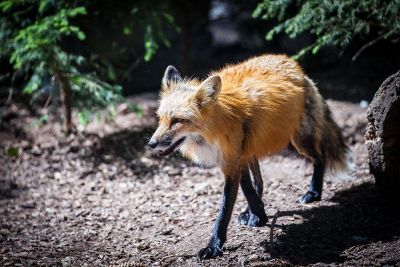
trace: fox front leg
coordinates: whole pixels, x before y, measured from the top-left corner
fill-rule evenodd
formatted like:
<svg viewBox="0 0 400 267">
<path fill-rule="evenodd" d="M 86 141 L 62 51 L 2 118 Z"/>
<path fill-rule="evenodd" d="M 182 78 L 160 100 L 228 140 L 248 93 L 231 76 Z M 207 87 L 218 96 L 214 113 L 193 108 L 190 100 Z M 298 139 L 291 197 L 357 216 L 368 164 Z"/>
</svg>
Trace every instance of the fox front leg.
<svg viewBox="0 0 400 267">
<path fill-rule="evenodd" d="M 253 184 L 259 198 L 262 199 L 263 193 L 263 183 L 262 176 L 258 160 L 258 158 L 254 157 L 253 158 L 249 163 L 249 167 L 253 176 Z"/>
<path fill-rule="evenodd" d="M 199 251 L 198 255 L 200 259 L 207 259 L 216 257 L 222 255 L 222 247 L 226 239 L 227 228 L 229 223 L 234 205 L 238 192 L 239 183 L 240 177 L 240 170 L 231 175 L 226 175 L 225 180 L 224 190 L 219 211 L 215 222 L 213 226 L 211 237 L 207 246 Z"/>
<path fill-rule="evenodd" d="M 242 169 L 241 174 L 240 185 L 246 199 L 248 203 L 248 208 L 244 212 L 240 214 L 238 222 L 242 225 L 246 225 L 252 227 L 258 227 L 263 226 L 269 221 L 265 213 L 264 206 L 261 197 L 263 192 L 259 193 L 254 187 L 250 176 L 249 169 L 246 167 Z"/>
</svg>

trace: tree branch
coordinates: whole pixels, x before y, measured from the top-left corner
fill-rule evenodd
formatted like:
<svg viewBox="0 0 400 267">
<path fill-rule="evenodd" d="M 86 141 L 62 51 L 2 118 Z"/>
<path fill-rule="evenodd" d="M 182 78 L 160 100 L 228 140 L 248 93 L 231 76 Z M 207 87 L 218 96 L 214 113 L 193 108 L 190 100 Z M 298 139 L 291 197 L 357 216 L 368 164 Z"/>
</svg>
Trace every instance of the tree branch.
<svg viewBox="0 0 400 267">
<path fill-rule="evenodd" d="M 273 249 L 274 251 L 273 237 L 274 239 L 274 230 L 276 222 L 280 214 L 280 212 L 278 209 L 277 212 L 275 214 L 271 223 L 270 230 L 269 246 L 270 252 L 271 257 L 274 252 Z"/>
<path fill-rule="evenodd" d="M 384 39 L 384 38 L 386 34 L 383 34 L 374 39 L 362 46 L 352 58 L 352 61 L 356 61 L 361 54 L 368 48 L 374 45 L 381 40 Z"/>
</svg>

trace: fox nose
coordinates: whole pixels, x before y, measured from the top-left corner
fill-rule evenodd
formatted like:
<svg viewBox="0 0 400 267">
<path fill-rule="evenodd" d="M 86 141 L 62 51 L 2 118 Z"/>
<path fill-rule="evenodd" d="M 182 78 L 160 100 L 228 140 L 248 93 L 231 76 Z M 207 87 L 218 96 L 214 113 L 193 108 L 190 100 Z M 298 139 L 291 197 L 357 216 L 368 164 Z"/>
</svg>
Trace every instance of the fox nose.
<svg viewBox="0 0 400 267">
<path fill-rule="evenodd" d="M 150 140 L 147 145 L 151 148 L 154 149 L 156 146 L 157 148 L 158 142 L 154 139 L 150 139 Z"/>
</svg>

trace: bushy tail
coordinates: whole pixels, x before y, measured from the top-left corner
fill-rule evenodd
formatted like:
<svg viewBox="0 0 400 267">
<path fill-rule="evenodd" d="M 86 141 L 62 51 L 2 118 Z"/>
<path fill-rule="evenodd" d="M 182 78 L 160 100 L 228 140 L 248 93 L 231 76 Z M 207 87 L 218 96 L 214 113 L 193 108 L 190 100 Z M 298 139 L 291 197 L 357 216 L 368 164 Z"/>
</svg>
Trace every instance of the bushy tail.
<svg viewBox="0 0 400 267">
<path fill-rule="evenodd" d="M 321 150 L 327 169 L 333 172 L 337 172 L 344 171 L 348 168 L 349 156 L 349 150 L 347 146 L 344 141 L 340 128 L 332 118 L 330 109 L 324 100 L 324 119 L 321 124 Z"/>
<path fill-rule="evenodd" d="M 319 93 L 317 88 L 312 80 L 307 77 L 305 79 L 305 112 L 299 129 L 296 136 L 292 139 L 292 143 L 301 155 L 302 154 L 313 161 L 324 161 L 326 169 L 333 173 L 344 171 L 348 168 L 348 160 L 349 150 L 345 143 L 339 127 L 332 118 L 330 110 L 326 102 Z"/>
</svg>

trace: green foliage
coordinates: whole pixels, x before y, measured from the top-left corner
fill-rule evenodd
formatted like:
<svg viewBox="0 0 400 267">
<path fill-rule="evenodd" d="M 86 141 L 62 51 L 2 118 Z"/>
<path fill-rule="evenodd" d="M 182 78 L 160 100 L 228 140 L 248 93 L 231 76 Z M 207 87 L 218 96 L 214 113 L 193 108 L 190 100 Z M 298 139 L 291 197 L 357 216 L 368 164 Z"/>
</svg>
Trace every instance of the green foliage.
<svg viewBox="0 0 400 267">
<path fill-rule="evenodd" d="M 89 103 L 90 106 L 95 106 L 106 107 L 110 103 L 114 103 L 121 100 L 121 95 L 122 87 L 117 85 L 114 86 L 102 81 L 94 76 L 88 75 L 82 75 L 78 73 L 74 74 L 68 75 L 71 85 L 71 88 L 73 92 L 79 95 L 81 100 L 84 100 L 84 103 Z M 80 105 L 79 101 L 77 104 Z"/>
<path fill-rule="evenodd" d="M 310 51 L 315 55 L 323 46 L 336 46 L 344 48 L 356 37 L 364 38 L 370 34 L 378 35 L 375 40 L 394 38 L 400 36 L 400 0 L 341 0 L 343 1 L 329 0 L 262 0 L 254 11 L 253 16 L 268 20 L 275 19 L 280 22 L 267 33 L 266 38 L 270 41 L 276 34 L 285 32 L 289 37 L 294 38 L 305 32 L 308 32 L 316 36 L 316 41 L 312 44 L 302 49 L 296 56 L 299 57 Z"/>
<path fill-rule="evenodd" d="M 140 118 L 142 117 L 144 113 L 143 110 L 138 104 L 134 103 L 132 103 L 132 102 L 128 104 L 128 109 L 134 113 Z"/>
<path fill-rule="evenodd" d="M 150 1 L 142 0 L 140 1 L 128 1 L 119 3 L 119 5 L 113 6 L 112 14 L 107 16 L 103 19 L 108 25 L 107 29 L 113 32 L 112 34 L 113 38 L 110 39 L 111 44 L 116 51 L 112 52 L 115 53 L 119 51 L 125 54 L 126 58 L 126 47 L 118 47 L 116 40 L 120 40 L 132 42 L 128 45 L 132 46 L 133 37 L 140 39 L 143 43 L 143 59 L 146 61 L 150 61 L 156 53 L 160 46 L 162 44 L 169 48 L 170 42 L 163 31 L 169 28 L 179 31 L 171 12 L 167 2 L 160 0 Z M 93 4 L 91 7 L 104 16 L 104 5 L 107 0 L 106 0 L 97 5 Z"/>
<path fill-rule="evenodd" d="M 44 114 L 39 117 L 40 118 L 35 119 L 31 122 L 31 126 L 40 127 L 41 127 L 47 124 L 49 120 L 49 118 L 48 114 Z"/>
<path fill-rule="evenodd" d="M 111 62 L 106 59 L 99 63 L 97 59 L 102 57 L 85 44 L 86 35 L 83 29 L 86 16 L 89 22 L 100 12 L 109 12 L 101 15 L 112 35 L 111 44 L 106 40 L 102 39 L 108 51 L 121 51 L 122 57 L 126 58 L 127 50 L 132 44 L 126 43 L 122 46 L 114 40 L 121 40 L 121 36 L 127 36 L 126 40 L 130 40 L 133 34 L 141 40 L 144 48 L 142 55 L 145 61 L 150 61 L 157 51 L 160 42 L 167 47 L 171 45 L 164 32 L 167 26 L 178 30 L 166 4 L 162 1 L 151 2 L 147 1 L 124 2 L 112 9 L 106 8 L 111 2 L 104 1 L 32 0 L 2 0 L 0 4 L 0 58 L 8 58 L 14 69 L 28 77 L 22 93 L 31 94 L 50 84 L 52 88 L 60 88 L 61 80 L 65 80 L 72 91 L 73 103 L 79 109 L 78 120 L 85 125 L 91 117 L 91 111 L 109 106 L 121 100 L 122 87 L 116 85 L 112 85 L 108 82 L 115 82 L 121 79 Z M 70 48 L 70 44 L 78 44 L 86 54 L 76 53 Z M 102 6 L 101 10 L 96 9 L 98 5 Z"/>
<path fill-rule="evenodd" d="M 12 146 L 5 149 L 5 151 L 6 155 L 12 158 L 17 158 L 19 155 L 19 151 L 18 147 L 14 147 Z"/>
<path fill-rule="evenodd" d="M 155 11 L 151 12 L 151 22 L 145 26 L 144 37 L 145 50 L 144 59 L 146 61 L 150 61 L 153 56 L 154 56 L 156 52 L 159 47 L 158 42 L 161 41 L 166 47 L 170 47 L 170 41 L 166 37 L 163 31 L 163 24 L 165 24 L 174 27 L 177 31 L 179 30 L 175 25 L 174 20 L 171 14 L 166 10 Z"/>
<path fill-rule="evenodd" d="M 52 80 L 62 75 L 66 79 L 73 91 L 75 98 L 74 103 L 81 108 L 89 108 L 108 105 L 119 99 L 121 91 L 120 86 L 113 86 L 96 78 L 94 74 L 83 73 L 81 66 L 85 61 L 85 57 L 69 53 L 62 45 L 65 38 L 74 38 L 79 41 L 85 40 L 85 34 L 79 27 L 71 23 L 71 19 L 87 14 L 84 6 L 69 6 L 68 1 L 54 1 L 50 0 L 30 1 L 21 1 L 7 0 L 0 3 L 0 9 L 2 17 L 0 21 L 3 29 L 7 26 L 12 29 L 1 37 L 2 44 L 0 56 L 8 56 L 15 70 L 27 72 L 31 76 L 22 92 L 30 94 L 41 88 L 52 76 Z M 61 81 L 52 82 L 53 86 Z"/>
<path fill-rule="evenodd" d="M 91 120 L 94 116 L 92 111 L 102 108 L 107 107 L 108 115 L 112 117 L 114 116 L 113 111 L 114 103 L 118 102 L 122 99 L 121 92 L 123 87 L 116 85 L 111 85 L 100 80 L 93 76 L 87 75 L 74 74 L 69 77 L 71 85 L 71 88 L 74 94 L 79 95 L 75 104 L 79 108 L 78 115 L 78 119 L 79 123 L 83 125 L 87 125 Z M 94 109 L 90 109 L 87 107 L 97 107 Z"/>
<path fill-rule="evenodd" d="M 84 7 L 75 7 L 77 8 L 63 9 L 53 15 L 50 15 L 36 21 L 32 24 L 20 29 L 17 33 L 11 40 L 11 46 L 13 50 L 10 60 L 13 64 L 15 69 L 19 69 L 26 64 L 34 65 L 42 63 L 62 63 L 62 68 L 68 68 L 69 63 L 64 56 L 64 60 L 60 57 L 55 58 L 58 52 L 62 52 L 58 44 L 63 36 L 74 35 L 81 40 L 85 40 L 85 34 L 76 26 L 70 25 L 69 18 L 72 18 L 78 15 L 84 15 L 86 12 Z M 53 66 L 43 66 L 51 68 Z"/>
<path fill-rule="evenodd" d="M 86 125 L 90 122 L 92 114 L 89 109 L 83 108 L 85 109 L 81 109 L 78 113 L 78 120 L 81 125 Z"/>
</svg>

